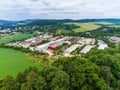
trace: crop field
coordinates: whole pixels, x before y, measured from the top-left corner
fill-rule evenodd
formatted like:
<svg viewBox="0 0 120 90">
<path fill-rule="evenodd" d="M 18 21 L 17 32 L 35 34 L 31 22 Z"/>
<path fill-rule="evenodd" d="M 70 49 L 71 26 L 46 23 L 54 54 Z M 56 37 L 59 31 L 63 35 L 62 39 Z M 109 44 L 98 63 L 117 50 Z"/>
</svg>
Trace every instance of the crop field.
<svg viewBox="0 0 120 90">
<path fill-rule="evenodd" d="M 0 38 L 0 43 L 9 43 L 9 42 L 22 40 L 29 38 L 33 36 L 34 35 L 30 34 L 24 33 L 26 34 L 20 34 L 12 35 L 8 37 L 1 39 Z"/>
<path fill-rule="evenodd" d="M 41 62 L 38 63 L 38 62 L 35 63 L 34 61 L 29 58 L 24 54 L 22 52 L 10 49 L 0 48 L 0 79 L 2 79 L 6 77 L 8 75 L 12 75 L 10 76 L 16 77 L 16 76 L 19 72 L 23 72 L 23 71 L 31 66 L 36 66 L 37 67 L 38 65 L 39 69 L 41 67 L 42 68 L 43 67 Z"/>
<path fill-rule="evenodd" d="M 89 31 L 97 29 L 101 27 L 100 25 L 97 25 L 93 23 L 67 23 L 70 24 L 76 24 L 74 25 L 80 26 L 80 28 L 74 29 L 72 30 L 77 33 L 82 32 Z"/>
</svg>

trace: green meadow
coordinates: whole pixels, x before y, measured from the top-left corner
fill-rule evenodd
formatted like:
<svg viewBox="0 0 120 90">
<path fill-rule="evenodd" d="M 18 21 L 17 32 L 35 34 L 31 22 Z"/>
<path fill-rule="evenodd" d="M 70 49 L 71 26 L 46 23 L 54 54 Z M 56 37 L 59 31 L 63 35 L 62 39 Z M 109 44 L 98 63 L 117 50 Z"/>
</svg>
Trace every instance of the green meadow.
<svg viewBox="0 0 120 90">
<path fill-rule="evenodd" d="M 8 37 L 1 39 L 0 38 L 0 43 L 8 43 L 14 41 L 18 41 L 23 40 L 34 36 L 31 34 L 26 33 L 22 34 L 23 33 L 20 34 L 12 35 Z"/>
<path fill-rule="evenodd" d="M 80 26 L 80 28 L 74 29 L 72 30 L 76 33 L 83 32 L 94 30 L 100 28 L 101 26 L 91 22 L 87 23 L 76 23 L 72 22 L 70 23 L 66 23 L 69 24 L 74 24 L 78 26 Z"/>
<path fill-rule="evenodd" d="M 41 62 L 38 63 L 37 61 L 36 63 L 24 54 L 22 52 L 10 49 L 0 48 L 0 79 L 2 79 L 6 77 L 8 75 L 10 75 L 14 77 L 15 78 L 19 72 L 23 72 L 23 71 L 31 66 L 35 66 L 39 68 L 40 69 L 41 67 L 41 70 L 43 66 Z"/>
</svg>

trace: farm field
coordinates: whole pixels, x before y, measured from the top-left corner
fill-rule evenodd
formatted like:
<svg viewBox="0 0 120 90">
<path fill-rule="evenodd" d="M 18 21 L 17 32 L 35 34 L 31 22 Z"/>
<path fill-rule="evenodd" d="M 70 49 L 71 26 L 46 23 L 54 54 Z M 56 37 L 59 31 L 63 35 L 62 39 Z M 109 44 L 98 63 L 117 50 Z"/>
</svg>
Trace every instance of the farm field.
<svg viewBox="0 0 120 90">
<path fill-rule="evenodd" d="M 105 25 L 113 25 L 115 23 L 105 22 L 94 22 L 94 24 L 98 24 Z"/>
<path fill-rule="evenodd" d="M 31 66 L 35 66 L 39 68 L 40 70 L 40 66 L 42 70 L 42 66 L 43 67 L 41 62 L 38 63 L 37 61 L 35 64 L 35 62 L 26 56 L 22 52 L 10 49 L 0 48 L 0 80 L 4 78 L 8 75 L 10 75 L 14 77 L 16 77 L 16 76 L 19 72 L 23 72 L 23 71 Z"/>
<path fill-rule="evenodd" d="M 111 27 L 120 28 L 120 25 L 116 24 L 118 25 L 111 25 L 108 27 Z"/>
<path fill-rule="evenodd" d="M 9 43 L 9 42 L 22 40 L 32 37 L 34 36 L 31 34 L 23 33 L 25 34 L 18 34 L 10 36 L 6 38 L 0 39 L 0 43 Z"/>
<path fill-rule="evenodd" d="M 74 29 L 72 30 L 77 33 L 82 32 L 89 31 L 97 29 L 101 27 L 100 25 L 96 25 L 95 23 L 67 23 L 70 24 L 74 24 L 78 26 L 80 26 L 80 28 Z"/>
</svg>

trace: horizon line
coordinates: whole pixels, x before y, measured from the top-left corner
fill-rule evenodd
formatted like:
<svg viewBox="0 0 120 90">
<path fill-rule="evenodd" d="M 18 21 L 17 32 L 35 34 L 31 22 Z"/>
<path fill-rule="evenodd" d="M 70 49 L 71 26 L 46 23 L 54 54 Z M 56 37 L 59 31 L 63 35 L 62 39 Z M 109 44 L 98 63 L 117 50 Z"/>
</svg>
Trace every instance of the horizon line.
<svg viewBox="0 0 120 90">
<path fill-rule="evenodd" d="M 104 19 L 120 19 L 120 18 L 86 18 L 74 19 L 68 18 L 64 19 L 66 18 L 60 19 L 56 19 L 44 18 L 45 19 L 37 18 L 30 18 L 26 19 L 21 19 L 17 20 L 11 19 L 0 19 L 2 21 L 19 21 L 32 20 L 91 20 Z"/>
</svg>

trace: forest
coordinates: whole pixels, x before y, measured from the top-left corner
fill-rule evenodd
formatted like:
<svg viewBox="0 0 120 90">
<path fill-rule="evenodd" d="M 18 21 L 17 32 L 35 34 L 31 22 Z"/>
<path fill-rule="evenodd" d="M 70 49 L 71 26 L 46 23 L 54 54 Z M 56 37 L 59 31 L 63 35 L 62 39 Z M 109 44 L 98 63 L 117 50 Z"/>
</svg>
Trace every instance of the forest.
<svg viewBox="0 0 120 90">
<path fill-rule="evenodd" d="M 105 50 L 100 50 L 94 49 L 86 55 L 84 55 L 80 57 L 64 57 L 60 58 L 50 65 L 45 67 L 41 70 L 35 67 L 31 67 L 23 72 L 18 74 L 16 78 L 14 78 L 10 76 L 8 76 L 4 79 L 0 81 L 0 90 L 120 90 L 120 48 L 112 49 L 114 48 L 109 48 Z"/>
</svg>

